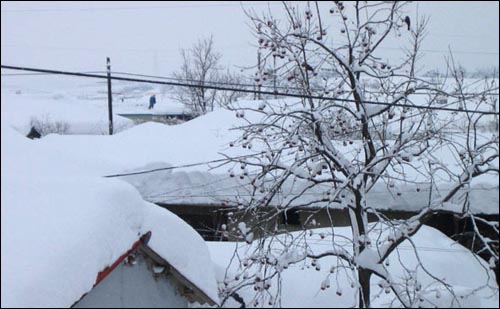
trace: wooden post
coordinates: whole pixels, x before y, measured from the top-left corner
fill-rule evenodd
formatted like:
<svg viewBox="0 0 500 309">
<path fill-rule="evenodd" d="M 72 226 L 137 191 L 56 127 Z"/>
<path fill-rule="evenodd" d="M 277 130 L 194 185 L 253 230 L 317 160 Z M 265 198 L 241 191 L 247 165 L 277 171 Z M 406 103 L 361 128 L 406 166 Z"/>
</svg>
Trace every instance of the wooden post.
<svg viewBox="0 0 500 309">
<path fill-rule="evenodd" d="M 111 58 L 107 57 L 107 77 L 108 97 L 108 106 L 109 126 L 109 134 L 112 135 L 113 133 L 113 123 L 112 104 L 112 95 L 111 80 L 110 63 L 110 59 Z"/>
</svg>

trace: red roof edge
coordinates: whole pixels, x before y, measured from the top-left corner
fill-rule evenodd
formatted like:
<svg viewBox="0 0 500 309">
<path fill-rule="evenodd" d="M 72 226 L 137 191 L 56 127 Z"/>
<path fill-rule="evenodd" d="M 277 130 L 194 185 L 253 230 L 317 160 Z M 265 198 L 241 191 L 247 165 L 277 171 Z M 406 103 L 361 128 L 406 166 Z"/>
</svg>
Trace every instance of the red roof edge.
<svg viewBox="0 0 500 309">
<path fill-rule="evenodd" d="M 142 243 L 146 244 L 148 242 L 151 235 L 150 231 L 145 234 L 141 236 L 139 240 L 137 240 L 129 250 L 122 255 L 111 265 L 107 267 L 98 273 L 94 287 L 98 284 L 110 273 L 132 252 Z"/>
</svg>

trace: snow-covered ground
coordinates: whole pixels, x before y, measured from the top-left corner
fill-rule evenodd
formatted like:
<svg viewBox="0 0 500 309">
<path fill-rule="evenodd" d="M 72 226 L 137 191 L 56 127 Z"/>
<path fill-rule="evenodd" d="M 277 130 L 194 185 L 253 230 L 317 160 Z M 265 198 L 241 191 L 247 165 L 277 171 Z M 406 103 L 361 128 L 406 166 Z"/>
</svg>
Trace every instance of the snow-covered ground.
<svg viewBox="0 0 500 309">
<path fill-rule="evenodd" d="M 27 106 L 25 111 L 29 116 L 49 114 L 55 118 L 63 118 L 67 115 L 78 115 L 83 113 L 83 118 L 90 118 L 90 114 L 102 121 L 107 129 L 108 113 L 107 83 L 101 80 L 51 76 L 41 75 L 42 76 L 2 76 L 2 95 L 6 94 L 11 104 L 28 104 L 35 102 L 36 104 Z M 162 86 L 120 81 L 113 81 L 112 85 L 113 101 L 113 112 L 117 121 L 123 121 L 115 114 L 163 114 L 188 112 L 185 106 L 171 99 L 169 92 Z M 152 110 L 148 109 L 150 96 L 155 94 L 157 103 Z M 70 107 L 76 109 L 73 113 L 67 111 Z M 124 125 L 116 124 L 119 128 Z M 88 132 L 75 132 L 79 134 Z"/>
<path fill-rule="evenodd" d="M 43 131 L 52 126 L 55 130 L 48 129 L 48 132 L 66 134 L 97 134 L 104 135 L 109 134 L 109 124 L 108 119 L 107 106 L 100 107 L 96 105 L 85 106 L 79 101 L 73 99 L 59 98 L 61 99 L 39 98 L 36 99 L 30 96 L 22 95 L 18 95 L 2 91 L 2 106 L 1 110 L 2 116 L 10 125 L 24 135 L 28 134 L 33 124 L 38 130 Z M 119 132 L 124 130 L 133 126 L 133 122 L 126 118 L 117 115 L 115 110 L 113 117 L 114 132 Z"/>
</svg>

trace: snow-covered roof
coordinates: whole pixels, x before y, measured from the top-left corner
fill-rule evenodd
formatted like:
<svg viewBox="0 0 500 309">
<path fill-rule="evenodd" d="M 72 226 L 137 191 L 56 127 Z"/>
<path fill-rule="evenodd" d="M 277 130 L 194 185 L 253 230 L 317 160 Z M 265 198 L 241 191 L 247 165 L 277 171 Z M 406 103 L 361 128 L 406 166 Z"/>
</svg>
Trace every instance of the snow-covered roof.
<svg viewBox="0 0 500 309">
<path fill-rule="evenodd" d="M 217 110 L 180 125 L 170 126 L 157 123 L 145 123 L 123 131 L 111 137 L 93 136 L 47 136 L 42 143 L 46 148 L 53 147 L 65 154 L 79 160 L 93 159 L 95 165 L 99 165 L 95 176 L 153 169 L 168 166 L 180 166 L 222 159 L 221 153 L 235 157 L 258 151 L 256 144 L 252 150 L 239 147 L 230 147 L 230 143 L 241 136 L 241 132 L 235 128 L 246 124 L 246 120 L 236 117 L 234 112 L 222 109 Z M 219 167 L 215 164 L 194 166 L 175 170 L 124 178 L 134 184 L 146 200 L 153 202 L 196 204 L 219 204 L 223 201 L 233 199 L 237 194 L 243 201 L 249 194 L 250 188 L 241 186 L 249 181 L 239 181 L 239 177 L 230 178 L 228 171 L 231 165 Z M 386 185 L 378 185 L 369 193 L 370 199 L 375 208 L 412 211 L 418 210 L 427 205 L 428 189 L 427 180 L 418 172 L 419 166 L 415 161 L 416 168 L 405 170 L 406 176 L 414 182 L 424 184 L 397 186 L 402 194 L 398 196 L 396 190 L 389 190 Z M 472 211 L 476 213 L 493 214 L 498 213 L 498 180 L 496 176 L 484 175 L 471 183 L 470 195 Z M 435 147 L 434 155 L 459 167 L 448 153 L 448 149 Z M 348 155 L 354 153 L 360 142 L 355 140 L 353 145 L 343 146 L 341 142 L 332 142 Z M 315 194 L 323 192 L 319 187 L 317 192 L 311 191 L 295 202 L 304 203 L 309 199 L 316 198 Z M 254 122 L 258 121 L 263 117 L 259 113 L 246 111 L 245 118 Z M 297 99 L 268 101 L 267 105 L 293 104 Z M 6 115 L 11 115 L 18 111 L 15 105 L 2 105 L 2 116 L 4 109 L 13 111 Z M 252 101 L 242 101 L 237 103 L 243 107 L 255 107 L 258 102 Z M 444 180 L 436 186 L 442 189 L 450 185 Z M 2 99 L 10 100 L 13 94 L 2 94 Z M 291 186 L 300 191 L 300 184 Z"/>
<path fill-rule="evenodd" d="M 230 147 L 230 143 L 242 135 L 237 127 L 247 124 L 246 120 L 257 122 L 263 117 L 260 113 L 246 111 L 245 119 L 237 118 L 234 112 L 222 109 L 217 110 L 180 125 L 170 126 L 157 123 L 146 123 L 121 132 L 111 137 L 87 136 L 49 136 L 44 138 L 45 147 L 55 147 L 61 152 L 80 160 L 87 160 L 92 158 L 99 167 L 95 175 L 115 174 L 130 171 L 146 170 L 170 165 L 179 166 L 221 159 L 221 152 L 228 156 L 242 156 L 258 150 L 256 145 L 251 151 L 240 147 Z M 228 177 L 230 165 L 214 168 L 214 164 L 194 166 L 177 170 L 124 178 L 134 184 L 146 200 L 154 202 L 197 204 L 218 204 L 237 195 L 244 200 L 245 195 L 249 195 L 249 189 L 241 186 L 242 182 Z M 418 171 L 420 167 L 415 162 L 416 169 L 405 169 L 406 176 L 415 183 L 422 182 L 417 193 L 417 185 L 398 186 L 402 194 L 398 196 L 396 190 L 390 190 L 384 185 L 376 186 L 369 194 L 375 208 L 414 211 L 426 206 L 428 194 L 427 181 Z M 476 213 L 494 214 L 498 212 L 498 178 L 493 175 L 482 175 L 478 181 L 474 180 L 471 185 L 470 194 L 472 211 Z M 18 104 L 3 104 L 2 109 L 2 119 L 7 115 L 15 115 L 22 114 Z M 450 166 L 458 165 L 448 153 L 448 149 L 435 147 L 434 156 L 450 161 Z M 347 154 L 356 153 L 355 148 L 360 146 L 358 140 L 351 145 L 343 146 L 341 142 L 332 141 L 336 146 Z M 296 99 L 270 100 L 267 105 L 290 106 L 296 103 Z M 18 95 L 2 92 L 2 101 L 20 100 Z M 242 101 L 237 104 L 243 107 L 254 107 L 260 102 L 250 101 Z M 315 198 L 313 189 L 296 203 L 305 202 L 309 198 Z M 442 189 L 450 184 L 444 181 L 435 185 Z M 8 116 L 8 121 L 18 125 L 16 117 Z M 38 99 L 31 98 L 34 105 Z M 44 106 L 49 102 L 42 101 Z M 57 99 L 54 104 L 59 104 Z"/>
<path fill-rule="evenodd" d="M 63 148 L 68 147 L 62 139 L 47 139 L 48 145 L 41 140 L 31 141 L 5 125 L 2 125 L 1 168 L 1 250 L 2 254 L 1 295 L 1 307 L 69 307 L 93 287 L 98 273 L 113 263 L 122 255 L 144 234 L 151 231 L 152 235 L 148 245 L 209 297 L 217 303 L 217 288 L 209 252 L 202 238 L 186 223 L 171 213 L 143 200 L 134 187 L 118 179 L 106 179 L 99 176 L 100 164 L 92 159 L 75 158 L 70 153 L 58 150 L 56 144 Z M 81 149 L 89 149 L 82 145 Z"/>
<path fill-rule="evenodd" d="M 450 290 L 460 297 L 460 305 L 454 304 L 458 307 L 495 307 L 498 303 L 498 291 L 493 270 L 489 269 L 486 262 L 436 229 L 427 226 L 423 226 L 412 238 L 411 243 L 407 240 L 400 245 L 398 250 L 393 252 L 388 259 L 390 263 L 387 268 L 394 279 L 403 281 L 407 277 L 404 272 L 412 270 L 422 285 L 425 298 L 433 302 L 429 307 L 448 308 L 453 301 Z M 274 278 L 270 280 L 269 295 L 275 295 L 277 288 L 281 291 L 280 307 L 327 308 L 335 307 L 342 308 L 356 307 L 357 287 L 352 285 L 352 272 L 342 270 L 342 262 L 333 256 L 316 260 L 317 265 L 321 265 L 320 269 L 310 266 L 311 260 L 295 264 L 291 263 L 297 256 L 301 257 L 305 248 L 317 255 L 332 250 L 332 242 L 336 244 L 335 248 L 341 247 L 352 253 L 352 244 L 344 240 L 352 237 L 350 227 L 337 227 L 316 229 L 310 234 L 302 231 L 290 233 L 286 236 L 289 241 L 275 240 L 272 245 L 266 243 L 264 248 L 273 248 L 274 258 L 282 262 L 291 262 L 287 269 L 280 273 L 280 286 Z M 241 260 L 248 258 L 261 243 L 254 242 L 250 245 L 240 242 L 209 242 L 208 246 L 217 266 L 216 271 L 220 287 L 225 289 L 225 283 L 230 285 L 241 285 L 241 280 L 235 280 L 235 276 L 244 272 L 250 275 L 261 271 L 255 268 L 242 270 L 235 255 L 235 250 Z M 400 306 L 392 292 L 387 294 L 377 284 L 381 278 L 372 277 L 372 306 L 380 308 Z M 251 284 L 236 291 L 248 306 L 253 305 L 255 292 Z M 239 303 L 230 298 L 223 307 L 239 307 Z M 443 280 L 450 286 L 447 288 L 435 283 L 437 277 Z M 274 306 L 259 299 L 263 307 L 270 308 Z M 438 299 L 433 295 L 440 289 L 442 297 Z M 333 275 L 329 271 L 336 266 L 340 268 Z M 323 282 L 328 282 L 329 288 L 321 289 Z M 418 248 L 418 256 L 414 253 L 414 248 Z M 420 261 L 423 267 L 415 267 Z M 379 234 L 373 233 L 372 240 Z"/>
<path fill-rule="evenodd" d="M 261 193 L 252 191 L 252 186 L 248 180 L 241 180 L 237 177 L 231 178 L 227 175 L 215 174 L 207 172 L 163 170 L 148 174 L 142 174 L 124 177 L 122 178 L 134 185 L 141 193 L 144 199 L 155 203 L 204 206 L 208 205 L 219 206 L 224 204 L 233 206 L 250 200 L 252 196 L 263 197 Z M 389 190 L 386 185 L 381 184 L 375 186 L 367 195 L 369 205 L 378 210 L 385 210 L 415 212 L 427 206 L 430 187 L 410 184 Z M 305 207 L 314 208 L 326 207 L 339 209 L 347 206 L 340 203 L 330 203 L 326 194 L 329 185 L 319 185 L 309 190 L 297 199 L 308 183 L 304 181 L 286 181 L 282 187 L 282 191 L 272 198 L 270 205 L 274 206 L 282 205 L 293 198 L 292 206 L 309 205 Z M 498 186 L 492 183 L 476 183 L 472 188 L 459 190 L 458 197 L 467 192 L 469 196 L 471 211 L 476 214 L 498 214 Z M 165 165 L 150 165 L 139 170 L 152 169 L 166 167 Z M 433 187 L 433 197 L 436 198 L 442 194 Z M 445 192 L 446 185 L 438 187 Z"/>
</svg>

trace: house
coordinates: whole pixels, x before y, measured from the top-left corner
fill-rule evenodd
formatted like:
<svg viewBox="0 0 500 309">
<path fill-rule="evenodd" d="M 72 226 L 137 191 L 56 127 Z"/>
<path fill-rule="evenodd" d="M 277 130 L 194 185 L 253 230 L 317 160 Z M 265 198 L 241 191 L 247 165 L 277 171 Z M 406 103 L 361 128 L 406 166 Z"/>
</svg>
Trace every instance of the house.
<svg viewBox="0 0 500 309">
<path fill-rule="evenodd" d="M 210 241 L 219 240 L 237 240 L 237 237 L 224 237 L 220 229 L 224 225 L 230 232 L 240 222 L 245 222 L 248 227 L 259 224 L 259 229 L 264 228 L 260 222 L 264 217 L 273 219 L 265 220 L 267 224 L 266 229 L 281 229 L 288 232 L 310 228 L 317 228 L 331 226 L 339 227 L 350 226 L 349 211 L 345 208 L 311 207 L 293 207 L 284 211 L 280 211 L 275 207 L 260 208 L 259 214 L 263 216 L 255 221 L 255 213 L 249 213 L 235 206 L 208 204 L 186 204 L 164 203 L 160 202 L 156 205 L 167 209 L 180 217 L 189 224 L 206 240 Z M 464 234 L 472 228 L 470 220 L 449 214 L 441 214 L 433 217 L 427 224 L 434 227 L 449 236 Z M 391 219 L 405 219 L 417 214 L 417 210 L 404 210 L 380 209 L 379 213 Z M 477 217 L 490 221 L 498 221 L 498 214 L 492 213 L 478 213 Z M 488 236 L 494 239 L 495 235 L 488 235 L 492 232 L 487 226 L 478 222 L 480 226 Z M 368 213 L 368 221 L 373 222 L 377 221 L 377 217 L 372 213 Z"/>
<path fill-rule="evenodd" d="M 47 184 L 42 183 L 43 190 L 32 194 L 39 203 L 30 211 L 42 210 L 22 221 L 16 213 L 23 210 L 2 211 L 3 222 L 9 229 L 9 233 L 2 233 L 2 307 L 41 307 L 110 308 L 131 307 L 144 308 L 167 307 L 188 307 L 190 303 L 218 305 L 218 290 L 212 262 L 204 241 L 196 232 L 177 216 L 152 204 L 141 201 L 137 193 L 131 194 L 133 189 L 125 184 L 128 189 L 106 186 L 102 190 L 93 188 L 91 183 L 83 183 L 84 188 L 77 188 L 76 191 L 83 191 L 81 204 L 76 201 L 75 206 L 63 204 L 54 191 L 48 194 L 44 193 Z M 64 191 L 74 196 L 75 191 L 59 182 Z M 7 223 L 6 217 L 20 224 Z M 25 210 L 31 207 L 21 207 Z"/>
<path fill-rule="evenodd" d="M 89 198 L 81 197 L 92 211 L 83 210 L 72 220 L 74 209 L 68 211 L 61 209 L 68 205 L 60 204 L 57 197 L 52 199 L 58 214 L 44 214 L 44 200 L 52 198 L 34 193 L 40 200 L 42 212 L 37 213 L 35 222 L 30 219 L 16 227 L 8 223 L 9 233 L 2 233 L 2 307 L 64 307 L 87 308 L 118 308 L 129 307 L 144 308 L 167 307 L 177 308 L 188 307 L 190 303 L 217 305 L 219 300 L 212 262 L 205 244 L 200 236 L 177 216 L 156 206 L 143 202 L 143 209 L 131 209 L 126 200 L 134 197 L 122 191 L 116 195 L 108 187 Z M 119 203 L 111 202 L 111 210 L 95 211 L 99 208 L 105 209 L 112 196 L 126 195 L 121 208 L 125 216 L 121 215 Z M 3 215 L 15 221 L 17 216 L 8 216 L 9 212 L 1 211 Z M 137 205 L 138 199 L 131 202 Z M 78 208 L 84 207 L 76 202 Z M 107 215 L 113 213 L 114 218 Z M 95 206 L 90 204 L 93 199 Z"/>
<path fill-rule="evenodd" d="M 295 207 L 279 213 L 275 207 L 269 207 L 261 210 L 257 213 L 250 213 L 236 206 L 207 204 L 178 204 L 158 203 L 158 206 L 166 208 L 179 216 L 189 224 L 207 241 L 244 241 L 245 239 L 239 232 L 239 223 L 244 222 L 246 227 L 250 229 L 255 237 L 259 238 L 267 231 L 276 231 L 285 233 L 303 230 L 305 228 L 312 229 L 330 227 L 346 227 L 350 225 L 348 209 L 342 208 L 314 207 Z M 475 214 L 477 221 L 473 223 L 470 218 L 464 218 L 451 214 L 436 214 L 425 224 L 436 229 L 477 254 L 487 261 L 492 257 L 491 252 L 482 249 L 482 245 L 474 233 L 474 229 L 478 228 L 482 236 L 492 240 L 498 242 L 498 234 L 493 227 L 485 222 L 499 222 L 499 217 L 498 212 L 479 213 Z M 401 210 L 382 209 L 378 213 L 390 219 L 405 219 L 417 214 L 416 210 Z M 500 284 L 499 265 L 497 262 L 494 267 L 497 283 Z M 368 220 L 373 223 L 379 219 L 372 213 L 368 213 Z"/>
<path fill-rule="evenodd" d="M 316 186 L 295 199 L 304 188 L 304 184 L 299 182 L 284 185 L 280 200 L 272 201 L 267 208 L 260 207 L 258 213 L 245 207 L 251 197 L 252 187 L 247 180 L 222 174 L 212 174 L 208 172 L 191 171 L 187 172 L 171 172 L 170 170 L 128 177 L 127 181 L 136 187 L 145 199 L 176 214 L 189 224 L 207 241 L 243 241 L 242 235 L 238 235 L 238 223 L 243 222 L 257 238 L 263 235 L 263 231 L 279 230 L 285 232 L 290 232 L 307 228 L 318 228 L 330 226 L 343 227 L 351 225 L 347 208 L 336 202 L 329 203 L 329 197 L 324 195 L 329 189 L 323 185 Z M 401 184 L 394 188 L 381 184 L 376 186 L 367 194 L 369 202 L 382 215 L 395 220 L 412 217 L 427 204 L 431 192 L 427 186 L 411 184 Z M 498 201 L 498 187 L 487 182 L 474 184 L 470 189 L 461 189 L 457 194 L 457 199 L 467 193 L 470 203 L 470 210 L 478 220 L 476 225 L 484 235 L 495 241 L 499 238 L 490 225 L 481 223 L 482 220 L 497 221 L 499 216 Z M 434 215 L 426 225 L 434 227 L 469 248 L 480 249 L 477 245 L 473 246 L 474 237 L 471 232 L 474 227 L 469 219 L 460 218 L 451 214 Z M 442 184 L 440 188 L 432 190 L 433 198 L 437 198 L 441 192 L 446 192 L 446 184 Z M 377 220 L 377 215 L 368 212 L 368 220 L 372 222 Z M 279 205 L 285 205 L 289 200 L 292 207 L 287 207 L 286 212 Z M 488 252 L 481 252 L 482 257 L 489 261 Z M 255 192 L 256 198 L 262 197 L 259 192 Z"/>
<path fill-rule="evenodd" d="M 166 112 L 154 113 L 122 113 L 117 115 L 133 120 L 136 123 L 141 123 L 151 121 L 163 123 L 171 125 L 180 123 L 191 120 L 196 117 L 191 113 L 183 111 L 181 112 L 174 111 L 170 112 Z"/>
<path fill-rule="evenodd" d="M 207 304 L 212 306 L 217 304 L 217 300 L 213 300 L 205 292 L 192 282 L 160 255 L 147 245 L 152 233 L 148 232 L 132 245 L 130 249 L 118 258 L 115 262 L 98 273 L 94 287 L 71 307 L 76 308 L 121 308 L 125 307 L 146 308 L 166 307 L 171 308 L 187 308 L 189 303 Z"/>
<path fill-rule="evenodd" d="M 162 196 L 168 203 L 157 200 L 156 204 L 169 210 L 181 217 L 188 223 L 206 240 L 212 241 L 218 240 L 241 241 L 245 239 L 239 232 L 239 223 L 244 222 L 246 227 L 250 229 L 255 237 L 262 237 L 266 231 L 294 232 L 298 230 L 327 227 L 344 227 L 350 225 L 349 213 L 347 208 L 321 202 L 311 203 L 312 199 L 317 199 L 323 193 L 304 195 L 301 199 L 297 199 L 298 204 L 309 206 L 292 205 L 286 211 L 275 204 L 249 212 L 244 206 L 244 202 L 239 206 L 234 202 L 215 202 L 217 195 L 222 192 L 219 196 L 224 197 L 237 196 L 236 191 L 231 194 L 230 190 L 221 191 L 215 185 L 230 188 L 227 183 L 212 181 L 210 189 L 213 193 L 210 197 L 214 203 L 199 203 L 204 200 L 200 198 L 201 194 L 196 191 L 190 192 L 193 196 L 191 204 L 185 202 L 190 200 L 187 196 L 181 199 L 184 203 L 175 202 L 167 195 Z M 478 228 L 482 235 L 498 242 L 498 234 L 492 226 L 484 222 L 498 222 L 499 218 L 498 207 L 498 189 L 487 186 L 478 185 L 468 192 L 471 205 L 470 208 L 477 220 L 474 224 L 470 219 L 451 214 L 438 214 L 432 217 L 426 224 L 439 230 L 443 233 L 479 255 L 486 260 L 491 259 L 491 253 L 481 249 L 482 247 L 474 233 L 474 228 Z M 383 187 L 378 187 L 368 194 L 371 203 L 378 205 L 377 210 L 379 214 L 391 219 L 406 219 L 417 214 L 429 195 L 428 189 L 422 189 L 409 186 L 400 188 L 399 194 L 392 194 Z M 374 223 L 379 218 L 373 213 L 369 211 L 368 220 Z M 498 263 L 495 268 L 498 282 Z M 177 190 L 171 194 L 178 194 Z M 207 191 L 206 187 L 202 189 Z"/>
</svg>

